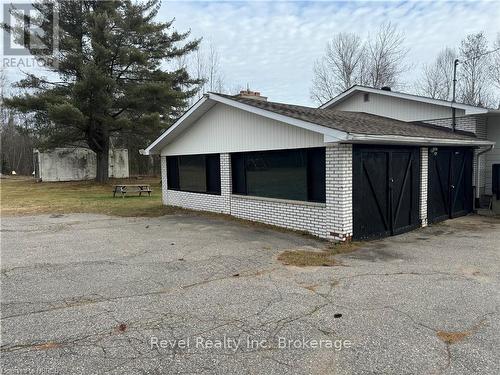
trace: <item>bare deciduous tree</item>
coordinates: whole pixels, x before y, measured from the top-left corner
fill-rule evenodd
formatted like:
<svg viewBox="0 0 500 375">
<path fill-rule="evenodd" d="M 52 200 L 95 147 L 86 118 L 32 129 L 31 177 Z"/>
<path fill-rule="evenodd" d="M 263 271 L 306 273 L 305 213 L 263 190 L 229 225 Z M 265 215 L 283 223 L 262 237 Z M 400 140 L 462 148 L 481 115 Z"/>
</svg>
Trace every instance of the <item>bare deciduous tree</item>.
<svg viewBox="0 0 500 375">
<path fill-rule="evenodd" d="M 485 34 L 481 33 L 467 35 L 462 41 L 459 49 L 460 53 L 460 62 L 458 86 L 459 100 L 467 104 L 483 106 L 491 105 L 493 101 L 491 90 L 490 80 L 491 76 L 490 71 L 490 66 L 491 56 L 487 54 L 488 50 L 488 43 Z"/>
<path fill-rule="evenodd" d="M 457 57 L 456 51 L 450 48 L 444 48 L 438 55 L 433 63 L 424 65 L 423 70 L 423 75 L 421 79 L 416 82 L 416 89 L 419 94 L 436 99 L 447 100 L 452 100 L 453 67 L 454 61 Z"/>
<path fill-rule="evenodd" d="M 369 40 L 368 44 L 366 57 L 367 65 L 366 69 L 367 79 L 369 83 L 372 87 L 397 86 L 399 83 L 400 76 L 407 68 L 405 61 L 408 50 L 404 45 L 405 39 L 404 34 L 397 29 L 396 26 L 390 23 L 383 23 L 380 27 L 375 38 Z"/>
<path fill-rule="evenodd" d="M 495 51 L 492 56 L 491 60 L 491 64 L 490 68 L 491 78 L 495 86 L 500 90 L 500 33 L 498 33 L 495 41 L 493 47 Z"/>
<path fill-rule="evenodd" d="M 311 95 L 314 100 L 318 102 L 323 102 L 330 99 L 340 92 L 345 91 L 353 85 L 362 81 L 365 48 L 359 36 L 352 33 L 338 33 L 331 41 L 327 43 L 325 54 L 322 58 L 316 61 L 314 65 L 314 76 L 311 91 Z"/>
<path fill-rule="evenodd" d="M 33 142 L 29 134 L 16 124 L 19 120 L 19 116 L 15 116 L 14 112 L 10 109 L 6 108 L 4 101 L 6 94 L 8 82 L 6 78 L 3 70 L 0 71 L 0 148 L 1 152 L 0 161 L 0 173 L 9 173 L 14 170 L 18 174 L 29 175 L 32 170 L 32 156 Z"/>
<path fill-rule="evenodd" d="M 208 48 L 204 48 L 203 45 L 192 55 L 178 62 L 179 66 L 185 67 L 190 73 L 190 75 L 203 81 L 199 85 L 197 95 L 192 99 L 196 100 L 200 99 L 205 93 L 210 91 L 215 92 L 223 92 L 227 91 L 219 52 L 213 44 L 209 44 Z"/>
<path fill-rule="evenodd" d="M 320 103 L 330 99 L 355 84 L 368 85 L 373 87 L 396 86 L 400 83 L 400 76 L 407 68 L 405 61 L 408 50 L 404 45 L 405 37 L 392 23 L 384 23 L 379 28 L 375 36 L 364 41 L 357 34 L 347 33 L 339 33 L 328 43 L 324 56 L 315 62 L 314 69 L 314 75 L 311 90 L 311 98 Z"/>
</svg>

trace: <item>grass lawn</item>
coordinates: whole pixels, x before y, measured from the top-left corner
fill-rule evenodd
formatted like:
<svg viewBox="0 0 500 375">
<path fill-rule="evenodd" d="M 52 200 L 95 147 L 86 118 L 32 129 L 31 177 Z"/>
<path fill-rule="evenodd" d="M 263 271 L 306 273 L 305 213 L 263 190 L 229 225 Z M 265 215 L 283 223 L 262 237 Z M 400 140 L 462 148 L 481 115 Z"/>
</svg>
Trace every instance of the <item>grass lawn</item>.
<svg viewBox="0 0 500 375">
<path fill-rule="evenodd" d="M 96 213 L 123 216 L 159 216 L 175 212 L 175 208 L 162 205 L 161 196 L 160 178 L 134 179 L 113 179 L 107 184 L 98 184 L 92 181 L 62 182 L 35 182 L 33 178 L 8 176 L 0 179 L 1 204 L 0 215 L 26 215 L 46 213 Z M 150 198 L 146 196 L 138 197 L 137 193 L 132 193 L 123 199 L 119 197 L 113 198 L 113 185 L 118 183 L 141 184 L 150 184 L 153 191 Z"/>
</svg>

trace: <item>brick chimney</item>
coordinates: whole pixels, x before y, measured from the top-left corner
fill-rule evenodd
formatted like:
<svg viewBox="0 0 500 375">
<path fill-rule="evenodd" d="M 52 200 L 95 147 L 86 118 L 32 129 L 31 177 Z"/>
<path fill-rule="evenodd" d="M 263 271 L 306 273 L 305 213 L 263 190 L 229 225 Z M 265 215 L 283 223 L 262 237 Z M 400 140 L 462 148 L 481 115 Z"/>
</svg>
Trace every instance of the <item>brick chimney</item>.
<svg viewBox="0 0 500 375">
<path fill-rule="evenodd" d="M 241 90 L 239 94 L 237 95 L 239 98 L 250 99 L 258 100 L 267 101 L 267 97 L 263 96 L 261 96 L 260 92 L 255 91 L 251 91 L 248 89 L 246 90 Z"/>
</svg>

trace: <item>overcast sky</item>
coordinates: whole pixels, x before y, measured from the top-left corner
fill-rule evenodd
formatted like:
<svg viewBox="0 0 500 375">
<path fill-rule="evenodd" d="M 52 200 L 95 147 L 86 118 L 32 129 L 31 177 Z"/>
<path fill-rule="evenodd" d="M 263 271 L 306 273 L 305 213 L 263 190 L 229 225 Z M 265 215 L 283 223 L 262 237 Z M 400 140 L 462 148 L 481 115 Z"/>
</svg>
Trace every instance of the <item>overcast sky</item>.
<svg viewBox="0 0 500 375">
<path fill-rule="evenodd" d="M 211 2 L 193 1 L 164 1 L 159 16 L 163 20 L 175 18 L 174 27 L 180 31 L 192 30 L 192 37 L 203 37 L 205 44 L 211 43 L 219 50 L 226 85 L 232 88 L 237 85 L 249 85 L 252 90 L 260 91 L 271 100 L 306 105 L 314 105 L 309 95 L 314 61 L 321 56 L 327 42 L 335 33 L 345 31 L 367 36 L 374 32 L 382 22 L 389 21 L 395 24 L 405 33 L 407 46 L 410 50 L 407 60 L 414 65 L 404 78 L 410 92 L 412 83 L 420 73 L 422 64 L 431 61 L 441 49 L 447 46 L 456 47 L 464 36 L 470 33 L 484 31 L 491 42 L 500 30 L 500 1 L 448 2 L 432 2 L 428 1 L 398 2 L 394 1 L 348 2 L 322 1 L 318 2 L 242 1 Z M 8 79 L 12 82 L 22 77 L 17 68 L 7 69 Z"/>
<path fill-rule="evenodd" d="M 216 46 L 220 53 L 226 82 L 229 87 L 239 84 L 249 84 L 251 89 L 260 91 L 271 100 L 307 105 L 313 104 L 309 94 L 314 61 L 321 56 L 327 42 L 335 33 L 345 31 L 367 36 L 375 31 L 381 22 L 389 21 L 397 25 L 405 33 L 407 46 L 411 49 L 407 60 L 413 64 L 413 68 L 404 78 L 411 91 L 411 83 L 420 72 L 422 63 L 430 62 L 440 50 L 446 46 L 455 47 L 466 34 L 483 31 L 491 41 L 500 30 L 500 2 L 432 2 L 428 1 L 398 2 L 394 1 L 348 2 L 325 1 L 321 2 L 290 2 L 244 1 L 217 2 L 164 2 L 161 11 L 161 17 L 176 17 L 175 27 L 180 31 L 191 29 L 193 36 L 200 37 Z"/>
</svg>

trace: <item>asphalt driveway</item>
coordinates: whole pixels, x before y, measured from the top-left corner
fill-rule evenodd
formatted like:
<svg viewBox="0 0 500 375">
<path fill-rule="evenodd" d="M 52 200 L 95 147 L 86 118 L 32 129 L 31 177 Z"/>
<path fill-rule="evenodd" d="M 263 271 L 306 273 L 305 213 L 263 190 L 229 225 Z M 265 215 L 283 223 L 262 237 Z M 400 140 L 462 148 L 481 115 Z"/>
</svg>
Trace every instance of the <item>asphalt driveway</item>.
<svg viewBox="0 0 500 375">
<path fill-rule="evenodd" d="M 217 218 L 190 216 L 167 216 L 159 218 L 122 218 L 82 214 L 2 218 L 1 362 L 3 374 L 135 374 L 200 373 L 241 374 L 249 373 L 284 374 L 498 374 L 500 367 L 500 223 L 499 219 L 469 216 L 389 239 L 363 244 L 358 251 L 336 257 L 340 265 L 332 267 L 298 268 L 281 264 L 276 258 L 283 250 L 324 248 L 325 243 L 306 237 Z"/>
</svg>

